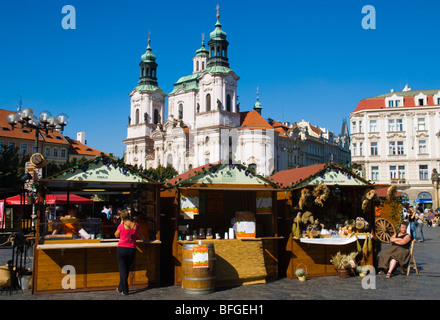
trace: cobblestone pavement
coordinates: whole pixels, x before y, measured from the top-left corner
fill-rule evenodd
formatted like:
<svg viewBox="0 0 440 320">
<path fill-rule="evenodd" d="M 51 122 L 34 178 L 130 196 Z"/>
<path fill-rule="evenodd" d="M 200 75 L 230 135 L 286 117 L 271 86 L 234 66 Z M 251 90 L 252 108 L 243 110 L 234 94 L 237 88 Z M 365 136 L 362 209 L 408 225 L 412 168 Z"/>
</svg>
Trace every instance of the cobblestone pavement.
<svg viewBox="0 0 440 320">
<path fill-rule="evenodd" d="M 234 301 L 238 303 L 273 300 L 393 300 L 440 300 L 440 228 L 424 227 L 425 241 L 415 243 L 414 254 L 418 268 L 419 274 L 412 270 L 410 276 L 398 274 L 387 280 L 384 275 L 378 275 L 370 279 L 368 283 L 369 289 L 364 289 L 362 285 L 362 279 L 358 277 L 353 277 L 346 279 L 342 279 L 336 276 L 310 278 L 305 282 L 300 282 L 296 279 L 284 278 L 264 284 L 252 285 L 229 288 L 217 288 L 215 292 L 207 295 L 193 295 L 185 294 L 179 286 L 167 286 L 142 290 L 132 290 L 127 296 L 123 296 L 113 291 L 103 291 L 72 293 L 62 293 L 38 295 L 33 295 L 27 290 L 0 294 L 0 300 L 107 300 L 127 300 L 158 301 L 161 306 L 159 300 L 170 301 L 175 305 L 184 302 L 188 303 L 195 302 L 200 303 L 212 301 Z"/>
</svg>

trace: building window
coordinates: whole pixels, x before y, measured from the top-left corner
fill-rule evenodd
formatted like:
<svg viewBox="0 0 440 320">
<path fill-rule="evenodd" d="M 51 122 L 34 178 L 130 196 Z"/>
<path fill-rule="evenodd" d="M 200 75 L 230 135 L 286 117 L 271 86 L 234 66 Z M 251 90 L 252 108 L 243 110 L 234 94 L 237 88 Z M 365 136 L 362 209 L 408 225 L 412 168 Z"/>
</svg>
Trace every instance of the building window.
<svg viewBox="0 0 440 320">
<path fill-rule="evenodd" d="M 404 142 L 402 141 L 398 141 L 397 144 L 397 154 L 399 155 L 403 155 L 404 153 Z"/>
<path fill-rule="evenodd" d="M 136 125 L 139 124 L 139 109 L 136 109 L 135 114 L 135 123 Z"/>
<path fill-rule="evenodd" d="M 429 179 L 428 174 L 428 165 L 419 165 L 419 179 L 422 180 L 427 180 Z"/>
<path fill-rule="evenodd" d="M 0 151 L 3 151 L 3 142 L 0 142 Z"/>
<path fill-rule="evenodd" d="M 66 150 L 67 149 L 63 148 L 61 150 L 61 158 L 66 158 L 67 156 Z"/>
<path fill-rule="evenodd" d="M 15 143 L 13 142 L 9 142 L 9 144 L 8 144 L 10 148 L 15 148 Z"/>
<path fill-rule="evenodd" d="M 390 169 L 390 179 L 393 180 L 397 179 L 397 166 L 394 165 L 389 167 Z"/>
<path fill-rule="evenodd" d="M 398 168 L 398 178 L 401 179 L 405 179 L 405 166 L 403 165 L 399 165 Z"/>
<path fill-rule="evenodd" d="M 426 154 L 427 152 L 427 147 L 426 140 L 419 140 L 419 154 Z"/>
<path fill-rule="evenodd" d="M 362 156 L 363 156 L 363 142 L 360 142 L 359 145 L 359 155 Z"/>
<path fill-rule="evenodd" d="M 50 147 L 46 147 L 45 150 L 45 155 L 46 157 L 50 157 L 51 155 L 51 148 Z"/>
<path fill-rule="evenodd" d="M 53 151 L 53 157 L 58 157 L 59 155 L 59 149 L 58 148 L 54 148 Z"/>
<path fill-rule="evenodd" d="M 418 118 L 418 123 L 417 123 L 418 125 L 417 126 L 418 130 L 425 130 L 425 118 Z"/>
<path fill-rule="evenodd" d="M 228 93 L 227 97 L 226 110 L 229 112 L 233 111 L 232 110 L 232 99 L 230 95 Z"/>
<path fill-rule="evenodd" d="M 389 100 L 388 103 L 388 107 L 394 107 L 394 101 L 393 100 Z"/>
<path fill-rule="evenodd" d="M 396 131 L 403 131 L 403 120 L 401 119 L 397 119 L 396 122 Z"/>
<path fill-rule="evenodd" d="M 352 123 L 352 132 L 355 133 L 357 129 L 357 123 L 358 122 L 354 121 Z"/>
<path fill-rule="evenodd" d="M 359 124 L 359 133 L 363 132 L 362 131 L 362 122 L 360 119 Z"/>
<path fill-rule="evenodd" d="M 388 120 L 388 131 L 390 132 L 394 132 L 395 130 L 396 132 L 395 121 L 393 118 L 392 120 Z"/>
<path fill-rule="evenodd" d="M 22 144 L 21 147 L 21 153 L 23 154 L 27 154 L 28 146 L 27 144 Z"/>
<path fill-rule="evenodd" d="M 377 121 L 375 120 L 370 120 L 370 132 L 377 132 Z"/>
<path fill-rule="evenodd" d="M 352 156 L 356 156 L 357 154 L 357 143 L 353 143 Z"/>
<path fill-rule="evenodd" d="M 156 126 L 159 122 L 159 113 L 158 109 L 155 109 L 154 112 L 154 117 L 153 121 L 155 125 L 156 123 Z"/>
<path fill-rule="evenodd" d="M 179 104 L 178 113 L 178 119 L 181 120 L 183 119 L 183 104 Z"/>
<path fill-rule="evenodd" d="M 206 109 L 207 113 L 209 111 L 211 111 L 211 98 L 210 94 L 207 94 L 206 97 Z"/>
<path fill-rule="evenodd" d="M 379 179 L 379 167 L 377 166 L 372 166 L 371 169 L 371 180 L 374 181 L 378 181 Z"/>
<path fill-rule="evenodd" d="M 390 142 L 389 143 L 389 154 L 391 155 L 395 155 L 396 153 L 396 142 L 392 141 Z"/>
<path fill-rule="evenodd" d="M 424 99 L 419 99 L 419 106 L 423 106 L 424 104 Z"/>
<path fill-rule="evenodd" d="M 370 155 L 374 156 L 377 155 L 378 155 L 378 143 L 376 142 L 371 142 L 370 147 Z"/>
</svg>

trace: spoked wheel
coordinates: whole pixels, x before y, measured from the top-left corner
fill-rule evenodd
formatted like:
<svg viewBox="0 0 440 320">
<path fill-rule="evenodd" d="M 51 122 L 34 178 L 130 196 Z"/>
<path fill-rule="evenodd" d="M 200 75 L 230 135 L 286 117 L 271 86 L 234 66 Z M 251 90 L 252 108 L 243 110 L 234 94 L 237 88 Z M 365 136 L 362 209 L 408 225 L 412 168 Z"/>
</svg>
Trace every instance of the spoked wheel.
<svg viewBox="0 0 440 320">
<path fill-rule="evenodd" d="M 379 240 L 386 243 L 390 243 L 390 237 L 396 233 L 395 229 L 392 223 L 386 219 L 382 218 L 378 218 L 375 222 L 375 232 Z"/>
</svg>

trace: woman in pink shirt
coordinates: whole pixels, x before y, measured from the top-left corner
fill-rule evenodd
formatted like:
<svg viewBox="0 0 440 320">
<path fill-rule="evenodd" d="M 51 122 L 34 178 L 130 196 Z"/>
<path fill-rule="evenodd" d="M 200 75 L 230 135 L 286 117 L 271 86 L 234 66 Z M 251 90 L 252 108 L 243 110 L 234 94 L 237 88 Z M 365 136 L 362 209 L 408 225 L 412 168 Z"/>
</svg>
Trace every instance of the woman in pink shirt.
<svg viewBox="0 0 440 320">
<path fill-rule="evenodd" d="M 138 224 L 130 220 L 130 213 L 126 210 L 122 210 L 120 213 L 121 222 L 116 231 L 115 236 L 120 239 L 118 244 L 117 253 L 117 259 L 119 268 L 120 278 L 120 282 L 117 291 L 124 295 L 128 295 L 128 278 L 131 266 L 134 260 L 136 247 L 136 242 L 137 238 L 145 239 L 141 233 L 140 233 Z"/>
</svg>

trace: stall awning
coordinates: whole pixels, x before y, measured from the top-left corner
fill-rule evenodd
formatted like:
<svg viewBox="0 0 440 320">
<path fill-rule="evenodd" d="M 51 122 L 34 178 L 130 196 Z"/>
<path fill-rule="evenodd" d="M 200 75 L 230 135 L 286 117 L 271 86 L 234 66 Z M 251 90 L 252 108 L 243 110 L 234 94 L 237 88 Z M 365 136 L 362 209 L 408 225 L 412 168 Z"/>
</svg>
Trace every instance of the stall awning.
<svg viewBox="0 0 440 320">
<path fill-rule="evenodd" d="M 269 178 L 283 187 L 288 188 L 288 187 L 299 188 L 309 185 L 315 185 L 322 184 L 326 185 L 351 186 L 372 186 L 370 183 L 349 169 L 335 163 L 326 163 L 322 164 L 319 164 L 287 170 L 277 172 Z"/>
<path fill-rule="evenodd" d="M 47 194 L 45 200 L 46 204 L 50 204 L 63 205 L 68 203 L 73 204 L 93 204 L 93 200 L 76 195 L 72 194 L 66 195 L 68 194 Z M 20 195 L 17 195 L 6 199 L 6 203 L 10 205 L 20 205 L 21 203 Z M 27 198 L 24 194 L 22 198 L 23 200 L 23 204 L 30 204 Z"/>
<path fill-rule="evenodd" d="M 226 164 L 219 162 L 213 164 L 209 164 L 192 169 L 165 182 L 165 188 L 168 189 L 199 189 L 222 190 L 259 191 L 257 190 L 274 191 L 278 191 L 279 188 L 277 184 L 260 175 L 257 174 L 247 167 L 241 164 Z"/>
<path fill-rule="evenodd" d="M 79 163 L 70 168 L 45 179 L 39 181 L 53 191 L 70 190 L 93 192 L 117 190 L 130 190 L 131 186 L 143 184 L 154 184 L 158 185 L 159 183 L 131 165 L 124 164 L 123 160 L 103 155 L 94 159 Z"/>
</svg>

